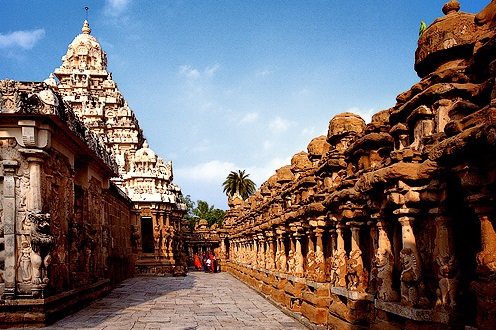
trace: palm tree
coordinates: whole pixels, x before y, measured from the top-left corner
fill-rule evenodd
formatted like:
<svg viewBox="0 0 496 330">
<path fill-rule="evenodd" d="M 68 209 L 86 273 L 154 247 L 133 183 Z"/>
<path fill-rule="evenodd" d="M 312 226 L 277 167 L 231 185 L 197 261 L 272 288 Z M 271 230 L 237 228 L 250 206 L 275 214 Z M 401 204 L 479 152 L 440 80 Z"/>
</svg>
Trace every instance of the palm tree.
<svg viewBox="0 0 496 330">
<path fill-rule="evenodd" d="M 227 196 L 232 196 L 237 193 L 245 200 L 252 194 L 256 191 L 256 184 L 252 180 L 248 178 L 250 174 L 245 174 L 245 170 L 238 170 L 238 172 L 232 171 L 229 174 L 223 184 L 224 189 L 223 190 Z"/>
</svg>

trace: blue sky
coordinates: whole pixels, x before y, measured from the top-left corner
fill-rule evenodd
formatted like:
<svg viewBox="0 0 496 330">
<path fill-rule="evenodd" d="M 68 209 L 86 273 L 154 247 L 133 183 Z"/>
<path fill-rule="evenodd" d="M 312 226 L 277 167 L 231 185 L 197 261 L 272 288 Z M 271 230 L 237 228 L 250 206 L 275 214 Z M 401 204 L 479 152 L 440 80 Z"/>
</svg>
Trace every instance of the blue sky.
<svg viewBox="0 0 496 330">
<path fill-rule="evenodd" d="M 86 0 L 22 0 L 0 0 L 0 78 L 28 81 L 42 81 L 61 64 L 61 58 L 76 35 L 80 33 L 86 15 L 84 7 L 89 6 L 89 21 L 93 36 L 98 39 L 108 58 L 108 67 L 130 107 L 134 110 L 151 148 L 166 160 L 173 160 L 174 180 L 195 201 L 200 199 L 223 209 L 227 209 L 227 200 L 220 186 L 230 171 L 244 169 L 259 186 L 281 166 L 289 164 L 292 156 L 306 148 L 311 139 L 327 132 L 329 120 L 338 113 L 349 111 L 359 114 L 368 122 L 372 113 L 395 106 L 395 97 L 419 81 L 413 67 L 420 20 L 430 24 L 438 17 L 443 16 L 441 9 L 446 0 L 415 1 L 381 0 L 347 1 L 325 0 L 294 1 L 258 0 L 247 1 L 209 0 Z M 490 0 L 459 0 L 463 12 L 478 13 Z"/>
</svg>

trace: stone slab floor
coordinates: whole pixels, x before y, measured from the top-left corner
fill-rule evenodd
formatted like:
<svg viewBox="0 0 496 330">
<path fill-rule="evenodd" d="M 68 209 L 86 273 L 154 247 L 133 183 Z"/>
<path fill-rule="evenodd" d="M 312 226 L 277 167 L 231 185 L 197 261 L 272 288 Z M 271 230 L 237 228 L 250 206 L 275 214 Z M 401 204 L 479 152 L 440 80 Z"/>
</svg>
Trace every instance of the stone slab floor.
<svg viewBox="0 0 496 330">
<path fill-rule="evenodd" d="M 85 309 L 67 317 L 48 327 L 41 329 L 99 329 L 112 330 L 141 329 L 198 329 L 308 329 L 297 321 L 280 310 L 251 289 L 226 272 L 216 273 L 208 273 L 192 271 L 185 277 L 138 277 L 124 281 L 120 286 L 112 291 L 108 296 L 96 301 Z"/>
</svg>

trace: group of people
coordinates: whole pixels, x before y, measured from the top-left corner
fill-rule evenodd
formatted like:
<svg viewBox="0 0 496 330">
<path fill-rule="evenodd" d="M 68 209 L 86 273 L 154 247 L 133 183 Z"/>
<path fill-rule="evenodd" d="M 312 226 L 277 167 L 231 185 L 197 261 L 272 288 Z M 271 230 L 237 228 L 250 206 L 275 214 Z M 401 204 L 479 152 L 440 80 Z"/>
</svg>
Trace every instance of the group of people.
<svg viewBox="0 0 496 330">
<path fill-rule="evenodd" d="M 196 270 L 202 270 L 206 272 L 216 273 L 218 270 L 217 260 L 213 252 L 211 252 L 208 254 L 205 252 L 203 252 L 201 259 L 196 252 L 194 258 L 194 266 Z"/>
</svg>

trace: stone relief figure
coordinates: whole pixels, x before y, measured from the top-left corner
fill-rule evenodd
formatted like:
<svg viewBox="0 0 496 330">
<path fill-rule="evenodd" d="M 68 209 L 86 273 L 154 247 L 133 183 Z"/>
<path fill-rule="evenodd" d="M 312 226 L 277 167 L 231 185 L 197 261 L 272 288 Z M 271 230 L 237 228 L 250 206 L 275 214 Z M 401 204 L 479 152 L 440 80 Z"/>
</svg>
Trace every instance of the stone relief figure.
<svg viewBox="0 0 496 330">
<path fill-rule="evenodd" d="M 439 271 L 438 275 L 439 281 L 439 287 L 436 293 L 438 298 L 435 306 L 442 306 L 446 308 L 450 308 L 454 309 L 456 306 L 456 298 L 458 287 L 459 282 L 458 277 L 459 273 L 457 267 L 457 263 L 455 257 L 448 254 L 443 255 L 438 255 L 436 261 L 439 266 Z"/>
<path fill-rule="evenodd" d="M 315 271 L 316 265 L 315 256 L 315 252 L 311 250 L 309 250 L 307 254 L 306 261 L 306 275 L 308 278 L 313 280 L 315 277 Z"/>
<path fill-rule="evenodd" d="M 295 270 L 295 263 L 294 252 L 291 250 L 289 250 L 287 264 L 288 265 L 287 272 L 291 274 L 294 274 Z"/>
<path fill-rule="evenodd" d="M 320 250 L 318 249 L 315 254 L 315 280 L 319 282 L 323 282 L 325 281 L 326 273 L 326 263 L 324 253 Z"/>
<path fill-rule="evenodd" d="M 336 251 L 332 259 L 331 266 L 331 284 L 336 287 L 346 287 L 347 262 L 346 250 L 341 249 Z"/>
<path fill-rule="evenodd" d="M 154 231 L 153 235 L 154 239 L 154 246 L 155 250 L 158 250 L 160 246 L 161 230 L 160 225 L 155 225 L 154 227 Z"/>
<path fill-rule="evenodd" d="M 418 304 L 419 300 L 419 290 L 421 274 L 420 268 L 416 257 L 413 251 L 409 248 L 403 248 L 400 253 L 400 257 L 402 266 L 401 279 L 401 304 L 412 307 Z"/>
<path fill-rule="evenodd" d="M 398 299 L 397 293 L 393 291 L 392 286 L 393 281 L 392 278 L 394 259 L 393 255 L 387 250 L 380 247 L 376 252 L 374 260 L 375 267 L 377 272 L 376 276 L 377 290 L 377 298 L 384 301 L 394 301 Z"/>
<path fill-rule="evenodd" d="M 30 213 L 29 218 L 31 222 L 30 237 L 31 235 L 31 248 L 32 250 L 30 256 L 32 268 L 32 285 L 39 286 L 46 285 L 49 281 L 47 275 L 47 271 L 51 261 L 51 257 L 50 253 L 54 244 L 54 239 L 50 232 L 50 214 Z M 34 295 L 42 294 L 41 292 L 35 291 Z"/>
<path fill-rule="evenodd" d="M 138 229 L 133 225 L 131 225 L 131 243 L 134 251 L 137 252 L 139 248 L 141 245 L 141 235 Z"/>
<path fill-rule="evenodd" d="M 368 274 L 367 270 L 363 267 L 363 263 L 361 258 L 361 254 L 362 254 L 360 250 L 352 250 L 346 265 L 347 267 L 348 290 L 352 291 L 356 291 L 363 292 L 367 285 Z"/>
<path fill-rule="evenodd" d="M 287 270 L 287 258 L 284 250 L 282 250 L 281 252 L 280 250 L 279 265 L 280 265 L 279 268 L 281 272 L 286 272 Z"/>
<path fill-rule="evenodd" d="M 24 283 L 30 283 L 32 279 L 32 275 L 31 254 L 32 250 L 29 243 L 23 235 L 21 243 L 21 249 L 20 254 L 18 259 L 18 263 L 19 279 Z"/>
</svg>

